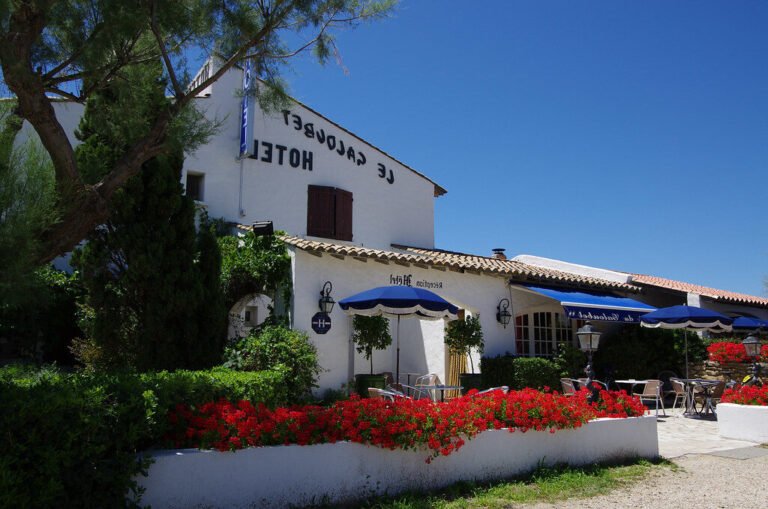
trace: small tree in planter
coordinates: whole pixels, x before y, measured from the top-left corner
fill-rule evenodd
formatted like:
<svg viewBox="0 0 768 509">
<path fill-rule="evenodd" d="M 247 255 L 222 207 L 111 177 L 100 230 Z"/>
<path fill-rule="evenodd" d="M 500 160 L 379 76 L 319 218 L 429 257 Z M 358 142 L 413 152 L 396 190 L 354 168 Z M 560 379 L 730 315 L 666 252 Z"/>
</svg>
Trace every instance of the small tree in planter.
<svg viewBox="0 0 768 509">
<path fill-rule="evenodd" d="M 478 316 L 469 316 L 462 320 L 456 320 L 448 323 L 446 327 L 444 341 L 453 354 L 464 355 L 469 357 L 472 374 L 464 373 L 460 374 L 460 384 L 467 390 L 474 388 L 479 388 L 481 384 L 481 374 L 474 374 L 474 367 L 471 354 L 473 348 L 482 354 L 484 346 L 484 342 L 482 330 Z"/>
<path fill-rule="evenodd" d="M 366 316 L 356 315 L 353 319 L 353 334 L 352 339 L 356 346 L 356 351 L 364 355 L 366 359 L 370 361 L 370 374 L 356 374 L 355 376 L 357 393 L 361 395 L 367 395 L 367 387 L 385 387 L 385 379 L 383 375 L 374 375 L 373 370 L 373 365 L 372 354 L 374 350 L 383 350 L 390 346 L 392 342 L 392 338 L 389 331 L 389 320 L 382 316 Z"/>
</svg>

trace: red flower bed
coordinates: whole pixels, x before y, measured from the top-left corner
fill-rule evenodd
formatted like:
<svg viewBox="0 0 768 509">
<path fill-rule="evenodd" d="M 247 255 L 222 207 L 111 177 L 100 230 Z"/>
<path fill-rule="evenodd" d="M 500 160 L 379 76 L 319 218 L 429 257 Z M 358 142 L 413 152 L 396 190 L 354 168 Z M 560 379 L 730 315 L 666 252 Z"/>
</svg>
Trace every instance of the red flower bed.
<svg viewBox="0 0 768 509">
<path fill-rule="evenodd" d="M 749 386 L 742 386 L 736 389 L 726 389 L 723 394 L 721 402 L 726 403 L 732 403 L 746 405 L 768 406 L 768 385 L 763 387 Z"/>
<path fill-rule="evenodd" d="M 172 429 L 167 438 L 174 447 L 212 448 L 224 451 L 259 446 L 299 444 L 304 445 L 349 441 L 392 449 L 410 449 L 424 446 L 431 450 L 431 457 L 450 454 L 478 433 L 485 430 L 507 428 L 511 431 L 548 430 L 553 433 L 558 429 L 575 428 L 594 418 L 640 416 L 646 411 L 639 399 L 620 392 L 602 391 L 600 403 L 588 404 L 586 390 L 572 397 L 529 389 L 504 394 L 500 391 L 480 396 L 473 394 L 444 403 L 434 404 L 426 399 L 419 400 L 401 399 L 393 403 L 380 399 L 360 399 L 356 397 L 327 408 L 310 405 L 271 410 L 262 405 L 255 407 L 247 400 L 235 404 L 225 400 L 205 404 L 196 409 L 180 404 L 168 416 Z"/>
<path fill-rule="evenodd" d="M 710 344 L 707 348 L 710 360 L 722 363 L 727 362 L 746 363 L 753 362 L 754 359 L 747 357 L 745 347 L 739 342 L 718 342 Z M 768 345 L 763 345 L 761 349 L 761 360 L 768 361 Z"/>
</svg>

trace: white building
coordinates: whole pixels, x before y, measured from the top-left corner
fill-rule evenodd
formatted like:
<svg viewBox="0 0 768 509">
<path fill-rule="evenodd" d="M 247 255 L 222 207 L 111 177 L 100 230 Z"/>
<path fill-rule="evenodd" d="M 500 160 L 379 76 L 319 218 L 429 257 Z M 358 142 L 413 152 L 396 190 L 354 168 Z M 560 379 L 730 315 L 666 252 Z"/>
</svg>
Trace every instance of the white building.
<svg viewBox="0 0 768 509">
<path fill-rule="evenodd" d="M 318 350 L 321 367 L 320 388 L 339 388 L 359 372 L 369 372 L 368 362 L 356 352 L 351 341 L 351 320 L 337 305 L 330 314 L 331 328 L 324 334 L 315 334 L 311 324 L 324 283 L 331 282 L 335 301 L 373 287 L 404 284 L 430 289 L 469 314 L 479 316 L 485 337 L 485 355 L 510 354 L 552 356 L 558 341 L 572 341 L 579 320 L 588 319 L 609 323 L 634 322 L 648 305 L 663 306 L 687 302 L 734 314 L 743 313 L 768 319 L 768 300 L 640 275 L 604 270 L 530 256 L 507 260 L 501 252 L 487 257 L 437 250 L 434 245 L 434 200 L 447 193 L 439 184 L 297 101 L 284 111 L 266 114 L 253 104 L 248 109 L 249 126 L 246 137 L 249 157 L 240 158 L 242 70 L 232 69 L 202 94 L 197 105 L 210 118 L 222 121 L 221 131 L 186 161 L 182 178 L 187 190 L 211 216 L 244 225 L 267 220 L 290 235 L 285 239 L 293 261 L 293 298 L 290 311 L 292 327 L 307 331 Z M 444 322 L 403 320 L 400 329 L 400 373 L 437 373 L 443 381 L 454 381 L 465 359 L 451 359 L 443 342 Z M 253 326 L 266 318 L 267 299 L 258 297 L 242 301 L 234 311 Z M 56 104 L 56 112 L 71 138 L 83 108 L 63 101 Z M 395 346 L 373 355 L 375 372 L 395 370 Z M 497 321 L 497 310 L 507 304 L 513 320 L 506 327 Z M 473 356 L 476 370 L 479 356 Z"/>
</svg>

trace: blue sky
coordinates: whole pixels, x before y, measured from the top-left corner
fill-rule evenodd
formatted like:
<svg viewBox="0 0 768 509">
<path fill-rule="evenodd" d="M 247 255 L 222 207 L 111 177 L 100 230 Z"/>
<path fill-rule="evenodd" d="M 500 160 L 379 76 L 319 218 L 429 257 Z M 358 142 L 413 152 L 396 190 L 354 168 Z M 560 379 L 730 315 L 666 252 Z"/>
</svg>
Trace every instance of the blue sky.
<svg viewBox="0 0 768 509">
<path fill-rule="evenodd" d="M 298 59 L 287 76 L 294 96 L 443 185 L 449 193 L 436 201 L 436 244 L 442 248 L 486 255 L 495 247 L 506 247 L 508 255 L 532 254 L 601 267 L 649 274 L 763 296 L 768 266 L 768 232 L 763 213 L 768 174 L 768 1 L 483 1 L 479 2 L 404 0 L 391 19 L 340 34 L 338 41 L 346 73 L 339 66 L 320 67 L 309 58 Z"/>
</svg>

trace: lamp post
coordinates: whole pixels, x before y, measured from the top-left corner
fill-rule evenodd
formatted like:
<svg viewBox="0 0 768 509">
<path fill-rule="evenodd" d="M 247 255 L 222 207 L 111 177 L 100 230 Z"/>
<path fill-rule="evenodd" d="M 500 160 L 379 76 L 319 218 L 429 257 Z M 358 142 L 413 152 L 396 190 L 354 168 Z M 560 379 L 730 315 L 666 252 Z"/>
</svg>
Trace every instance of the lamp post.
<svg viewBox="0 0 768 509">
<path fill-rule="evenodd" d="M 761 344 L 759 339 L 751 332 L 742 342 L 745 348 L 747 357 L 753 357 L 754 361 L 752 369 L 753 376 L 746 385 L 754 385 L 758 380 L 761 368 L 758 359 L 761 353 Z"/>
<path fill-rule="evenodd" d="M 321 312 L 327 315 L 331 313 L 332 310 L 335 303 L 334 299 L 330 295 L 332 288 L 332 284 L 330 281 L 326 281 L 324 284 L 320 293 L 321 296 L 319 300 L 319 308 Z"/>
<path fill-rule="evenodd" d="M 509 299 L 503 298 L 499 303 L 497 307 L 496 320 L 505 327 L 510 323 L 511 319 L 511 314 L 508 309 L 510 304 Z"/>
<path fill-rule="evenodd" d="M 598 349 L 601 333 L 594 328 L 589 321 L 584 326 L 578 329 L 577 334 L 580 350 L 587 353 L 588 357 L 588 363 L 585 369 L 587 380 L 586 384 L 591 393 L 589 400 L 590 403 L 597 401 L 599 397 L 599 390 L 592 385 L 595 375 L 593 367 L 593 352 Z"/>
</svg>

